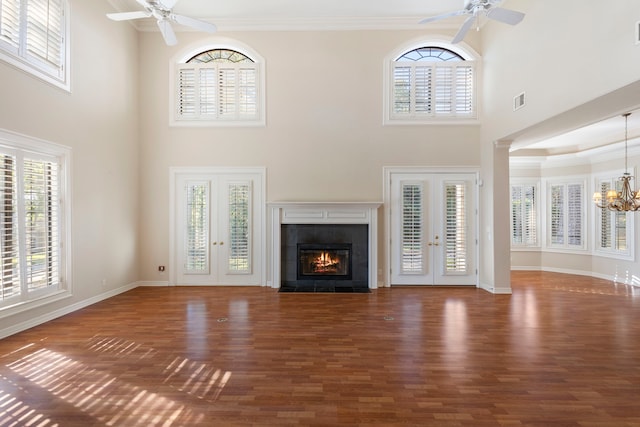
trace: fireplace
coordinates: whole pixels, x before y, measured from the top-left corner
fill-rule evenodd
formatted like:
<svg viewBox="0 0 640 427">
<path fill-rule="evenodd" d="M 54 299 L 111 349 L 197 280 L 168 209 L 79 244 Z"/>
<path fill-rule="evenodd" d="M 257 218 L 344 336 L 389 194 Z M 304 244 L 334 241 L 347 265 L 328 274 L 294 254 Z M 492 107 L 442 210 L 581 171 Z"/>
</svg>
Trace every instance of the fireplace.
<svg viewBox="0 0 640 427">
<path fill-rule="evenodd" d="M 352 267 L 351 260 L 352 244 L 297 244 L 297 257 L 298 261 L 297 280 L 307 280 L 311 279 L 326 280 L 352 280 Z"/>
<path fill-rule="evenodd" d="M 367 292 L 378 287 L 377 249 L 378 209 L 382 203 L 374 202 L 269 202 L 271 228 L 269 238 L 270 244 L 269 259 L 271 267 L 267 284 L 282 291 L 343 292 Z M 337 269 L 326 274 L 322 269 L 309 273 L 302 270 L 302 277 L 298 277 L 300 262 L 298 255 L 298 245 L 320 245 L 333 250 L 343 250 L 350 245 L 350 250 L 348 263 L 349 273 Z M 325 254 L 325 259 L 320 261 L 329 267 L 332 262 L 327 260 Z"/>
<path fill-rule="evenodd" d="M 299 292 L 311 291 L 316 292 L 368 292 L 368 226 L 361 224 L 284 224 L 281 228 L 281 292 Z"/>
</svg>

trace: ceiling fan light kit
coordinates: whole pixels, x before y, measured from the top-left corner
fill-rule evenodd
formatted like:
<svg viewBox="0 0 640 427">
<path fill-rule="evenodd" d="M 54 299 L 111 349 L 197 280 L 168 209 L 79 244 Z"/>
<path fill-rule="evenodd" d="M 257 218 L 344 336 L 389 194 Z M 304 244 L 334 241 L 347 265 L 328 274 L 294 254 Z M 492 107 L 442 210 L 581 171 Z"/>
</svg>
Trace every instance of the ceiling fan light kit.
<svg viewBox="0 0 640 427">
<path fill-rule="evenodd" d="M 177 39 L 171 23 L 175 23 L 193 28 L 197 30 L 212 33 L 218 30 L 214 24 L 197 19 L 173 13 L 172 10 L 178 0 L 135 0 L 145 9 L 141 11 L 114 13 L 107 14 L 107 17 L 115 21 L 120 21 L 149 18 L 154 17 L 157 21 L 158 27 L 167 45 L 172 46 L 177 44 Z"/>
<path fill-rule="evenodd" d="M 522 21 L 526 14 L 516 11 L 503 8 L 497 6 L 502 0 L 465 0 L 464 9 L 426 18 L 420 21 L 420 25 L 457 16 L 468 15 L 468 17 L 462 25 L 453 39 L 451 43 L 455 44 L 461 42 L 465 37 L 476 21 L 477 23 L 482 15 L 492 20 L 511 25 L 515 25 Z"/>
</svg>

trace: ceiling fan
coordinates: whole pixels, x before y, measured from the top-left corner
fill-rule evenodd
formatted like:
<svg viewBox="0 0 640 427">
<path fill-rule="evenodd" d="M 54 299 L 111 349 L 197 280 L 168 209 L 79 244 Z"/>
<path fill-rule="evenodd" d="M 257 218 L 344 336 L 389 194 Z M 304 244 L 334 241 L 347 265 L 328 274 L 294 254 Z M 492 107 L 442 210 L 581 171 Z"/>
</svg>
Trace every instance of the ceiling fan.
<svg viewBox="0 0 640 427">
<path fill-rule="evenodd" d="M 465 0 L 463 9 L 456 11 L 423 19 L 419 24 L 423 24 L 452 17 L 464 15 L 469 15 L 469 18 L 465 21 L 452 41 L 453 45 L 463 40 L 475 21 L 480 19 L 480 15 L 484 14 L 487 18 L 511 25 L 516 25 L 524 18 L 525 14 L 520 12 L 508 9 L 497 7 L 501 0 Z"/>
<path fill-rule="evenodd" d="M 177 39 L 174 31 L 171 25 L 172 22 L 206 32 L 215 32 L 217 28 L 214 24 L 189 17 L 172 13 L 172 10 L 178 0 L 136 0 L 144 9 L 144 11 L 139 11 L 116 13 L 110 13 L 106 16 L 113 20 L 118 21 L 138 19 L 153 17 L 157 20 L 157 24 L 162 35 L 167 45 L 171 46 L 177 44 Z"/>
</svg>

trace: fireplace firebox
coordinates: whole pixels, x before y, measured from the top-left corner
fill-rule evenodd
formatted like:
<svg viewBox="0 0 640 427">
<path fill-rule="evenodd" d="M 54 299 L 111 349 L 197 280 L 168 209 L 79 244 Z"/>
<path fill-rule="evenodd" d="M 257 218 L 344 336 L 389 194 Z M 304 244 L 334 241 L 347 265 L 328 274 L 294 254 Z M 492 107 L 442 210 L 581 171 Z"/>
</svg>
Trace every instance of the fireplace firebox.
<svg viewBox="0 0 640 427">
<path fill-rule="evenodd" d="M 352 280 L 352 244 L 297 244 L 297 257 L 298 263 L 297 276 L 297 280 Z"/>
</svg>

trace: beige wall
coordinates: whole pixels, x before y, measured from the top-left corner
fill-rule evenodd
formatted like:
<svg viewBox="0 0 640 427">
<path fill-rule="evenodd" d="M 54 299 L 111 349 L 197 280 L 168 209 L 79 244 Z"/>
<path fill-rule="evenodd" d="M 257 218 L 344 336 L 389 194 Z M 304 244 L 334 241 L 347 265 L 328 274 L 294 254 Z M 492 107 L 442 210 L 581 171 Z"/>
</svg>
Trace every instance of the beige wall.
<svg viewBox="0 0 640 427">
<path fill-rule="evenodd" d="M 141 33 L 141 79 L 142 179 L 142 246 L 141 280 L 167 280 L 168 275 L 156 272 L 158 264 L 169 264 L 169 167 L 174 166 L 264 166 L 267 170 L 267 201 L 383 201 L 383 166 L 479 166 L 479 126 L 382 126 L 383 59 L 401 45 L 423 34 L 416 32 L 370 31 L 334 31 L 330 32 L 277 32 L 221 34 L 217 37 L 231 38 L 249 46 L 266 60 L 267 126 L 258 128 L 197 128 L 169 127 L 169 68 L 172 56 L 199 40 L 217 40 L 192 33 L 179 33 L 180 43 L 176 48 L 167 48 L 157 33 Z"/>
<path fill-rule="evenodd" d="M 104 17 L 109 8 L 104 0 L 72 0 L 71 5 L 71 63 L 72 92 L 68 93 L 45 83 L 0 61 L 0 128 L 65 145 L 72 148 L 72 192 L 73 298 L 0 320 L 0 329 L 31 320 L 99 296 L 136 282 L 139 276 L 137 264 L 139 248 L 138 220 L 139 208 L 139 179 L 137 85 L 137 36 L 130 26 L 116 27 Z"/>
</svg>

